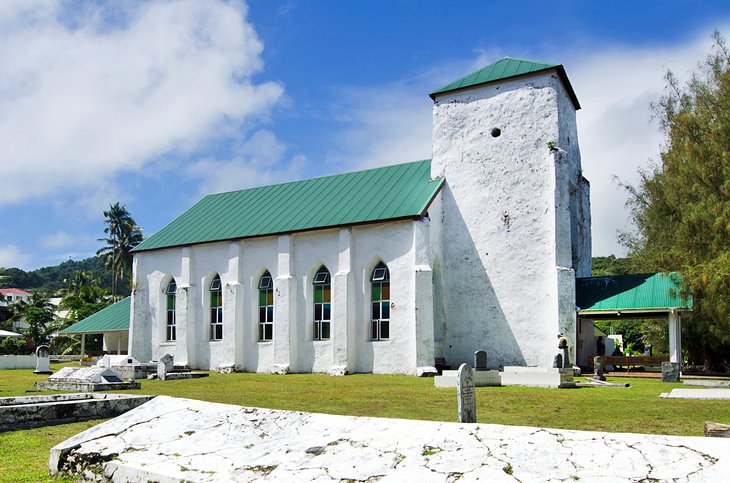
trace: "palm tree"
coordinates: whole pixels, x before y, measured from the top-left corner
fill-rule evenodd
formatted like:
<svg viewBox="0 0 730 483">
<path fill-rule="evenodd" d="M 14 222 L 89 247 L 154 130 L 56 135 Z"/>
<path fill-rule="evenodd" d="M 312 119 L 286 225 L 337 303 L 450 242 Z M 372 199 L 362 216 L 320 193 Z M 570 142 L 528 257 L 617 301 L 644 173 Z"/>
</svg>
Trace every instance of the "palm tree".
<svg viewBox="0 0 730 483">
<path fill-rule="evenodd" d="M 65 293 L 60 303 L 60 308 L 68 311 L 65 320 L 65 327 L 81 320 L 104 308 L 110 304 L 107 290 L 101 287 L 98 279 L 93 276 L 90 272 L 77 271 L 70 280 L 66 280 L 67 286 Z"/>
<path fill-rule="evenodd" d="M 110 206 L 109 210 L 103 212 L 106 226 L 104 232 L 109 236 L 98 239 L 107 245 L 97 251 L 97 255 L 103 255 L 105 259 L 105 267 L 113 272 L 112 286 L 112 298 L 116 300 L 118 282 L 124 279 L 124 275 L 131 272 L 133 256 L 131 250 L 143 240 L 142 230 L 136 223 L 129 213 L 124 205 L 120 206 L 118 202 Z"/>
</svg>

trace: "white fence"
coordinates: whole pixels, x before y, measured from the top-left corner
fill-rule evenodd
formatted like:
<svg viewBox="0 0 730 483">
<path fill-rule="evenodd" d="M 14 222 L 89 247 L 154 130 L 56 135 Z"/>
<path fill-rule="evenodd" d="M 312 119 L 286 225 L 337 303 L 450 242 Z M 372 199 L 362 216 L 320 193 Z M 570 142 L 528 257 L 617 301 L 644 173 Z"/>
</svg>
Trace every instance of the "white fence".
<svg viewBox="0 0 730 483">
<path fill-rule="evenodd" d="M 7 369 L 36 369 L 36 355 L 0 355 L 0 370 Z"/>
</svg>

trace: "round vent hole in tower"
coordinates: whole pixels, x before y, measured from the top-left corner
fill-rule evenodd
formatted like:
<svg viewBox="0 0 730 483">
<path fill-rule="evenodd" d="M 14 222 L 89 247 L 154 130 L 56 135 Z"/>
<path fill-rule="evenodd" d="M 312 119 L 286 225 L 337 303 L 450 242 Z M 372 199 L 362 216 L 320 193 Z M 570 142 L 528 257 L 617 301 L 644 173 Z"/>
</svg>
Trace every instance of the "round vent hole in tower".
<svg viewBox="0 0 730 483">
<path fill-rule="evenodd" d="M 495 138 L 500 136 L 501 135 L 501 131 L 500 129 L 495 127 L 491 131 L 491 136 Z"/>
</svg>

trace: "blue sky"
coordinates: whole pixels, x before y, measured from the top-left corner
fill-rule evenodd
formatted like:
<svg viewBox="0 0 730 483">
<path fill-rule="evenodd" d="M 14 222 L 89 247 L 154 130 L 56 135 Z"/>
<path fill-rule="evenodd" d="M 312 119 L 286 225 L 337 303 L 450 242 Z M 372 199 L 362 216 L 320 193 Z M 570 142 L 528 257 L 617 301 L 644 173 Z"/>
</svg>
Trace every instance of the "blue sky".
<svg viewBox="0 0 730 483">
<path fill-rule="evenodd" d="M 639 169 L 656 160 L 662 140 L 648 106 L 662 94 L 664 73 L 669 67 L 682 78 L 710 51 L 712 30 L 730 33 L 730 8 L 726 2 L 675 1 L 449 2 L 402 0 L 357 2 L 252 0 L 248 2 L 207 0 L 170 2 L 11 0 L 0 3 L 0 144 L 0 266 L 31 269 L 94 255 L 103 232 L 103 212 L 112 202 L 124 203 L 147 235 L 154 233 L 205 194 L 431 157 L 431 102 L 426 93 L 506 55 L 564 64 L 583 109 L 577 114 L 584 173 L 592 183 L 593 255 L 624 254 L 615 234 L 629 228 L 624 195 L 614 178 L 633 182 Z"/>
</svg>

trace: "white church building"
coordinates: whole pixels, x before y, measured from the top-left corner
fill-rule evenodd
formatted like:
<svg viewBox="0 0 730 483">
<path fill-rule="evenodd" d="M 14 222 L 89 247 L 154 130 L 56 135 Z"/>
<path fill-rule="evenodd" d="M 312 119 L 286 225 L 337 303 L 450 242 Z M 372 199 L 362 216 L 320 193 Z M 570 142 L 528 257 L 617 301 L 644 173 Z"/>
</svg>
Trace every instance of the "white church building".
<svg viewBox="0 0 730 483">
<path fill-rule="evenodd" d="M 432 92 L 433 106 L 432 159 L 380 168 L 207 196 L 135 249 L 129 351 L 139 361 L 159 360 L 163 354 L 172 354 L 176 363 L 204 370 L 232 364 L 242 372 L 287 372 L 433 374 L 437 361 L 452 367 L 472 361 L 475 350 L 486 350 L 490 369 L 510 365 L 552 366 L 559 332 L 576 341 L 575 278 L 591 275 L 589 184 L 582 174 L 575 115 L 580 106 L 562 65 L 506 58 Z"/>
</svg>

